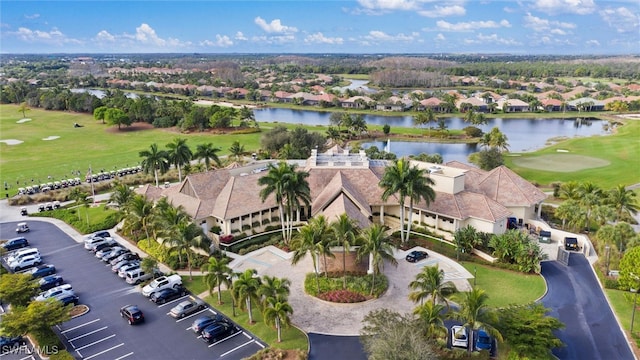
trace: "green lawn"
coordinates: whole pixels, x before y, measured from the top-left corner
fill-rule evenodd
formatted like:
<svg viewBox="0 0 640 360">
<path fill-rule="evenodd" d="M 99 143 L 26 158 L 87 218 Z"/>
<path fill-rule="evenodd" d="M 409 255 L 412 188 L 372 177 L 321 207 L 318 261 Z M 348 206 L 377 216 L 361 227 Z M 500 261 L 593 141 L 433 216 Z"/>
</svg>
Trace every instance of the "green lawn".
<svg viewBox="0 0 640 360">
<path fill-rule="evenodd" d="M 613 309 L 621 323 L 623 328 L 629 333 L 631 329 L 631 320 L 633 308 L 633 298 L 631 293 L 619 290 L 605 289 L 605 293 L 609 300 Z M 637 307 L 634 321 L 634 339 L 637 345 L 640 346 L 640 297 L 638 300 L 638 309 Z"/>
<path fill-rule="evenodd" d="M 207 287 L 203 281 L 204 276 L 200 275 L 193 275 L 191 280 L 187 274 L 186 276 L 182 276 L 183 284 L 193 295 L 198 295 L 207 291 Z M 193 269 L 196 271 L 198 269 Z"/>
<path fill-rule="evenodd" d="M 462 262 L 461 264 L 472 274 L 476 273 L 476 286 L 486 291 L 487 295 L 489 296 L 488 305 L 492 307 L 503 307 L 512 304 L 524 304 L 532 302 L 543 296 L 546 290 L 546 285 L 544 279 L 538 275 L 525 275 L 521 273 L 500 269 L 471 262 Z M 474 280 L 472 278 L 469 283 L 474 284 Z"/>
</svg>

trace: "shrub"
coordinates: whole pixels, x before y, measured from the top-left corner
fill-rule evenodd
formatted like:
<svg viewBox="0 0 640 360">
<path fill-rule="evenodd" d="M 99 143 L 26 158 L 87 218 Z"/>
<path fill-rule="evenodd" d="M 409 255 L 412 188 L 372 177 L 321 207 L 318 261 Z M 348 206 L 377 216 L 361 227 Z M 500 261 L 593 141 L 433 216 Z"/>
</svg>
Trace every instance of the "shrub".
<svg viewBox="0 0 640 360">
<path fill-rule="evenodd" d="M 328 292 L 324 293 L 318 295 L 318 298 L 327 301 L 339 303 L 354 303 L 366 301 L 366 297 L 358 293 L 348 290 L 333 290 Z"/>
<path fill-rule="evenodd" d="M 213 226 L 210 230 L 210 232 L 211 232 L 215 234 L 220 234 L 221 231 L 221 227 L 216 225 L 217 226 Z"/>
<path fill-rule="evenodd" d="M 247 224 L 243 224 L 245 225 L 242 225 L 242 229 L 243 231 L 248 230 L 252 227 L 251 226 Z"/>
<path fill-rule="evenodd" d="M 270 220 L 268 219 L 263 219 L 262 221 L 262 225 L 265 225 L 270 223 Z"/>
<path fill-rule="evenodd" d="M 304 289 L 310 295 L 315 296 L 327 301 L 342 299 L 351 302 L 356 299 L 355 295 L 348 295 L 342 292 L 332 295 L 323 296 L 322 294 L 327 294 L 339 291 L 348 291 L 362 296 L 361 301 L 381 296 L 388 287 L 388 281 L 385 275 L 379 274 L 375 276 L 375 287 L 371 296 L 372 275 L 367 274 L 363 275 L 356 273 L 347 274 L 347 289 L 343 289 L 343 284 L 342 275 L 337 273 L 329 273 L 333 276 L 319 276 L 318 280 L 320 287 L 317 286 L 315 273 L 308 273 L 305 279 Z"/>
<path fill-rule="evenodd" d="M 467 136 L 477 138 L 475 137 L 480 137 L 483 135 L 483 131 L 480 129 L 476 127 L 472 126 L 468 126 L 463 129 L 463 130 Z"/>
</svg>

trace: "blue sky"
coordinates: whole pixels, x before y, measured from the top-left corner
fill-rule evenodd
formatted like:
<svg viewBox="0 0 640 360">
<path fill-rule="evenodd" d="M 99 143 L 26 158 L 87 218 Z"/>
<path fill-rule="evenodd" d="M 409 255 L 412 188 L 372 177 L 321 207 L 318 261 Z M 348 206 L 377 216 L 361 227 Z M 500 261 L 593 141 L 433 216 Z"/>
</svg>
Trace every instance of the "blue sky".
<svg viewBox="0 0 640 360">
<path fill-rule="evenodd" d="M 3 0 L 0 4 L 0 53 L 347 53 L 501 53 L 524 54 L 640 54 L 640 0 L 502 0 L 368 0 L 346 1 L 219 1 L 213 0 L 191 1 L 106 1 L 51 1 Z"/>
</svg>

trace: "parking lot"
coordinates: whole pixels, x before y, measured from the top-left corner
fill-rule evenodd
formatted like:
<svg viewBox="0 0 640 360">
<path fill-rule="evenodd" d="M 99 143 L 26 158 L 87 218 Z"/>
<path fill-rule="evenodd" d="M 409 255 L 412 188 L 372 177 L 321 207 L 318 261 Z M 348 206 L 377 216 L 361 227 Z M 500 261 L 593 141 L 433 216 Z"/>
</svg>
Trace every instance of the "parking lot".
<svg viewBox="0 0 640 360">
<path fill-rule="evenodd" d="M 183 299 L 177 299 L 159 306 L 154 304 L 141 294 L 139 287 L 130 286 L 112 272 L 108 266 L 55 226 L 50 223 L 28 220 L 31 231 L 23 235 L 29 240 L 31 246 L 39 249 L 45 264 L 54 264 L 58 274 L 62 276 L 67 283 L 71 284 L 82 305 L 88 305 L 90 309 L 88 313 L 60 325 L 55 329 L 72 355 L 79 359 L 193 359 L 212 358 L 241 359 L 249 356 L 266 346 L 263 342 L 239 326 L 238 331 L 212 344 L 208 344 L 198 337 L 190 328 L 192 321 L 201 316 L 215 314 L 216 310 L 209 307 L 203 310 L 181 319 L 175 319 L 167 315 L 170 309 Z M 144 314 L 146 322 L 131 326 L 119 314 L 119 308 L 129 304 L 137 304 Z M 16 236 L 15 229 L 17 223 L 2 223 L 0 227 L 0 238 L 7 239 Z M 13 356 L 18 354 L 2 355 L 2 360 L 9 359 L 14 360 Z M 31 359 L 23 353 L 15 359 Z"/>
</svg>

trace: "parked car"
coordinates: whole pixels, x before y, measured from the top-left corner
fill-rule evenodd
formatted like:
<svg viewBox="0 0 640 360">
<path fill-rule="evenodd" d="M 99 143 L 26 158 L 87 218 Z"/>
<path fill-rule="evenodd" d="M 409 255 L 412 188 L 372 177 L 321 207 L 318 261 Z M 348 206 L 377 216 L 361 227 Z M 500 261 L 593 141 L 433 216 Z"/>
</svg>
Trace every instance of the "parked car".
<svg viewBox="0 0 640 360">
<path fill-rule="evenodd" d="M 485 350 L 490 351 L 492 347 L 492 340 L 490 336 L 482 329 L 478 329 L 475 344 L 475 349 L 479 351 L 481 350 Z"/>
<path fill-rule="evenodd" d="M 8 264 L 9 263 L 18 260 L 26 256 L 32 255 L 36 255 L 40 256 L 40 254 L 37 248 L 32 248 L 28 247 L 26 248 L 18 249 L 18 250 L 12 253 L 8 256 L 6 260 Z"/>
<path fill-rule="evenodd" d="M 150 279 L 154 277 L 162 275 L 160 271 L 156 268 L 150 273 L 145 272 L 141 267 L 136 269 L 127 271 L 124 278 L 126 282 L 131 285 L 136 285 L 142 282 Z"/>
<path fill-rule="evenodd" d="M 201 335 L 203 340 L 208 343 L 212 343 L 219 340 L 228 335 L 232 334 L 235 329 L 232 325 L 226 322 L 218 322 L 210 325 L 202 331 Z"/>
<path fill-rule="evenodd" d="M 50 275 L 42 278 L 38 280 L 38 282 L 40 290 L 45 291 L 50 289 L 61 285 L 64 283 L 64 279 L 61 276 L 57 275 Z"/>
<path fill-rule="evenodd" d="M 222 317 L 219 315 L 215 315 L 217 316 L 203 316 L 196 319 L 192 324 L 191 328 L 194 332 L 195 333 L 199 335 L 201 334 L 203 330 L 211 325 L 224 321 Z"/>
<path fill-rule="evenodd" d="M 86 250 L 95 251 L 94 249 L 101 244 L 105 244 L 106 243 L 110 244 L 114 244 L 116 243 L 114 239 L 110 237 L 91 237 L 93 238 L 88 238 L 84 240 L 84 247 Z"/>
<path fill-rule="evenodd" d="M 171 309 L 169 315 L 175 318 L 182 318 L 186 316 L 190 315 L 198 311 L 205 309 L 206 307 L 205 303 L 200 299 L 191 295 L 188 299 L 183 301 Z"/>
<path fill-rule="evenodd" d="M 111 234 L 107 231 L 105 230 L 101 230 L 103 231 L 98 231 L 91 234 L 86 237 L 85 239 L 102 238 L 111 238 Z"/>
<path fill-rule="evenodd" d="M 102 256 L 101 259 L 103 262 L 107 263 L 125 253 L 129 253 L 131 251 L 128 249 L 123 248 L 119 249 L 113 250 L 107 254 Z"/>
<path fill-rule="evenodd" d="M 416 262 L 424 259 L 428 257 L 428 252 L 424 251 L 415 250 L 406 255 L 406 260 L 409 262 Z"/>
<path fill-rule="evenodd" d="M 95 256 L 100 259 L 102 259 L 103 256 L 108 254 L 114 251 L 124 249 L 123 247 L 116 245 L 111 247 L 106 247 L 95 252 Z"/>
<path fill-rule="evenodd" d="M 139 309 L 137 305 L 127 305 L 120 308 L 120 313 L 121 317 L 125 318 L 129 324 L 129 325 L 133 325 L 144 321 L 144 316 L 143 312 Z"/>
<path fill-rule="evenodd" d="M 453 347 L 458 347 L 465 348 L 465 350 L 468 346 L 468 342 L 467 331 L 465 327 L 459 326 L 455 325 L 457 326 L 452 326 L 451 331 L 451 343 Z"/>
<path fill-rule="evenodd" d="M 65 294 L 55 298 L 59 301 L 62 302 L 63 306 L 69 305 L 70 304 L 77 305 L 79 302 L 79 298 L 77 295 L 73 294 Z"/>
<path fill-rule="evenodd" d="M 17 259 L 13 261 L 8 264 L 9 268 L 14 272 L 20 271 L 41 264 L 42 261 L 39 255 L 27 255 L 27 256 Z"/>
<path fill-rule="evenodd" d="M 44 301 L 49 298 L 56 298 L 67 295 L 71 294 L 75 294 L 70 284 L 64 284 L 57 287 L 51 289 L 42 293 L 35 298 L 36 301 Z"/>
<path fill-rule="evenodd" d="M 25 233 L 30 231 L 30 229 L 27 223 L 25 222 L 20 222 L 22 223 L 18 223 L 16 230 L 17 233 Z"/>
<path fill-rule="evenodd" d="M 10 353 L 10 352 L 18 350 L 22 346 L 26 345 L 26 340 L 21 336 L 12 337 L 4 336 L 0 336 L 0 354 Z"/>
<path fill-rule="evenodd" d="M 2 246 L 6 251 L 14 251 L 29 246 L 29 243 L 27 239 L 23 237 L 15 237 L 17 238 L 10 239 L 3 243 Z"/>
<path fill-rule="evenodd" d="M 573 237 L 565 237 L 564 239 L 565 249 L 570 251 L 579 250 L 578 242 L 577 238 Z"/>
<path fill-rule="evenodd" d="M 155 292 L 166 288 L 177 287 L 182 286 L 182 281 L 180 275 L 175 274 L 168 276 L 162 276 L 156 279 L 143 287 L 142 292 L 143 296 L 149 297 Z"/>
<path fill-rule="evenodd" d="M 176 288 L 169 288 L 163 289 L 154 293 L 150 297 L 151 301 L 157 304 L 163 304 L 167 302 L 184 296 L 187 294 L 187 290 L 181 286 Z"/>
<path fill-rule="evenodd" d="M 129 260 L 127 261 L 136 260 L 140 260 L 140 258 L 138 254 L 130 252 L 128 252 L 122 254 L 114 259 L 110 260 L 110 265 L 114 265 L 124 260 Z"/>
<path fill-rule="evenodd" d="M 95 253 L 96 252 L 105 249 L 109 249 L 113 247 L 118 245 L 117 242 L 113 241 L 114 242 L 108 242 L 99 244 L 91 249 L 91 251 Z"/>
<path fill-rule="evenodd" d="M 33 278 L 40 278 L 46 276 L 51 275 L 56 273 L 56 269 L 54 265 L 48 264 L 44 264 L 46 265 L 40 265 L 30 270 L 30 274 L 31 274 Z"/>
<path fill-rule="evenodd" d="M 123 260 L 119 262 L 113 265 L 112 265 L 111 269 L 114 273 L 118 274 L 120 269 L 124 266 L 127 265 L 134 263 L 138 263 L 141 261 L 139 260 Z"/>
<path fill-rule="evenodd" d="M 126 277 L 126 273 L 133 270 L 139 269 L 141 265 L 141 261 L 136 261 L 129 264 L 125 265 L 120 268 L 118 272 L 118 276 L 123 279 Z"/>
</svg>

